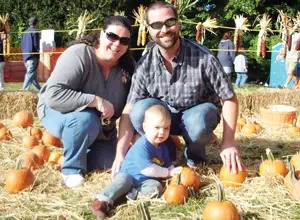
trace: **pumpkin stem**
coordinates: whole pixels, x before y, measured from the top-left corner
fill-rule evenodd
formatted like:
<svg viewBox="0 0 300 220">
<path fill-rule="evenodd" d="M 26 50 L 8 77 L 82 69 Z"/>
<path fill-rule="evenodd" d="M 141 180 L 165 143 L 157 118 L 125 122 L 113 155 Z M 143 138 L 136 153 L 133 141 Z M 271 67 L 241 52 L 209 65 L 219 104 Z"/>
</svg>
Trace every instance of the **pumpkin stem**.
<svg viewBox="0 0 300 220">
<path fill-rule="evenodd" d="M 292 125 L 295 127 L 296 127 L 297 122 L 297 118 L 296 117 L 293 121 Z"/>
<path fill-rule="evenodd" d="M 275 160 L 274 157 L 273 153 L 271 152 L 270 148 L 267 148 L 266 151 L 266 153 L 268 160 L 273 161 Z"/>
<path fill-rule="evenodd" d="M 23 160 L 22 156 L 20 156 L 17 161 L 16 166 L 17 171 L 18 170 L 22 168 L 23 167 L 21 167 L 24 160 Z"/>
<path fill-rule="evenodd" d="M 180 185 L 181 181 L 181 174 L 180 172 L 177 176 L 177 179 L 176 184 L 179 185 Z"/>
<path fill-rule="evenodd" d="M 216 201 L 221 202 L 225 201 L 225 196 L 224 187 L 222 183 L 217 183 L 218 196 L 218 200 Z"/>
</svg>

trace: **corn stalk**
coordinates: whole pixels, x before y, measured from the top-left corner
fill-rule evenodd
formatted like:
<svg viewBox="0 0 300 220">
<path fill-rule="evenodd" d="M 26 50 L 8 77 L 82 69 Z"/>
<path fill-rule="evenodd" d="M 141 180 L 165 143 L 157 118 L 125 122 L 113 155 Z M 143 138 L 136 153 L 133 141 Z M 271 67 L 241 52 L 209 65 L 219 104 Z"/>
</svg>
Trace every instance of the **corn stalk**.
<svg viewBox="0 0 300 220">
<path fill-rule="evenodd" d="M 243 31 L 247 31 L 249 26 L 247 18 L 243 17 L 243 15 L 236 15 L 234 19 L 236 27 L 235 29 L 234 38 L 235 51 L 238 52 L 238 50 L 241 46 L 242 48 L 242 39 Z"/>
<path fill-rule="evenodd" d="M 145 23 L 145 19 L 144 21 L 146 11 L 146 7 L 145 7 L 142 5 L 141 4 L 138 8 L 138 11 L 134 10 L 132 11 L 135 19 L 135 24 L 138 24 L 139 26 L 137 42 L 137 46 L 141 46 L 140 45 L 144 46 L 146 43 L 147 33 Z"/>
<path fill-rule="evenodd" d="M 3 38 L 3 54 L 5 55 L 9 55 L 10 53 L 11 43 L 9 35 L 10 31 L 10 27 L 8 23 L 8 16 L 9 18 L 8 12 L 7 14 L 2 16 L 0 14 L 0 22 L 2 23 L 3 27 L 4 37 L 1 37 L 2 40 Z"/>
<path fill-rule="evenodd" d="M 294 23 L 294 25 L 290 33 L 291 36 L 294 32 L 300 32 L 300 12 L 299 10 L 296 16 L 297 17 L 293 19 Z"/>
<path fill-rule="evenodd" d="M 262 17 L 259 21 L 259 24 L 256 26 L 261 28 L 259 32 L 257 46 L 257 56 L 260 56 L 265 57 L 266 55 L 266 44 L 267 32 L 269 31 L 273 33 L 271 29 L 269 27 L 270 23 L 272 19 L 265 13 L 264 13 Z"/>
<path fill-rule="evenodd" d="M 281 10 L 279 10 L 279 15 L 277 21 L 278 22 L 280 23 L 280 31 L 282 42 L 283 45 L 279 55 L 283 60 L 286 56 L 286 53 L 288 49 L 288 42 L 290 29 L 288 25 L 288 24 L 290 20 L 288 16 Z"/>
<path fill-rule="evenodd" d="M 214 27 L 216 27 L 217 23 L 216 19 L 207 18 L 204 23 L 200 22 L 198 23 L 196 27 L 197 32 L 196 33 L 196 41 L 201 44 L 203 44 L 205 37 L 206 31 L 208 31 L 216 35 L 217 35 L 213 30 Z"/>
<path fill-rule="evenodd" d="M 185 13 L 194 5 L 199 1 L 197 0 L 193 1 L 193 2 L 190 0 L 175 0 L 177 1 L 171 0 L 167 0 L 168 3 L 174 4 L 174 5 L 177 9 L 178 16 L 180 20 L 182 20 L 186 19 Z"/>
<path fill-rule="evenodd" d="M 69 32 L 69 35 L 76 31 L 77 32 L 76 37 L 76 39 L 78 39 L 82 37 L 85 33 L 86 29 L 86 26 L 96 20 L 98 18 L 92 18 L 92 14 L 91 16 L 86 9 L 84 13 L 81 13 L 76 22 L 77 22 L 77 29 L 74 29 Z"/>
</svg>

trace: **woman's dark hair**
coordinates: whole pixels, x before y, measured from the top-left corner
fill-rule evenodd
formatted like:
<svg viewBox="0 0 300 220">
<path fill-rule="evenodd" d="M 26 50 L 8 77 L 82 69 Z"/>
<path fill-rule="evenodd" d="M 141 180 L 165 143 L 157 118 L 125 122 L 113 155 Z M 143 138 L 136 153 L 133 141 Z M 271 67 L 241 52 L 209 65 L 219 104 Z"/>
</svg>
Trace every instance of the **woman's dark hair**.
<svg viewBox="0 0 300 220">
<path fill-rule="evenodd" d="M 104 32 L 110 25 L 114 25 L 121 26 L 127 29 L 130 33 L 131 34 L 132 32 L 132 28 L 130 20 L 123 16 L 110 16 L 109 18 L 104 21 L 103 28 Z M 73 46 L 71 45 L 83 43 L 93 47 L 96 47 L 100 42 L 100 31 L 95 31 L 91 33 L 71 42 L 68 46 Z M 131 76 L 133 72 L 135 67 L 135 62 L 133 59 L 129 54 L 129 50 L 129 46 L 125 54 L 121 57 L 120 56 L 119 63 L 120 67 L 126 71 L 127 71 Z"/>
<path fill-rule="evenodd" d="M 145 17 L 146 22 L 149 26 L 149 16 L 148 18 L 149 11 L 156 9 L 163 8 L 170 8 L 173 12 L 174 16 L 178 19 L 178 15 L 177 10 L 175 6 L 167 2 L 163 1 L 159 1 L 152 3 L 148 8 L 147 6 Z"/>
</svg>

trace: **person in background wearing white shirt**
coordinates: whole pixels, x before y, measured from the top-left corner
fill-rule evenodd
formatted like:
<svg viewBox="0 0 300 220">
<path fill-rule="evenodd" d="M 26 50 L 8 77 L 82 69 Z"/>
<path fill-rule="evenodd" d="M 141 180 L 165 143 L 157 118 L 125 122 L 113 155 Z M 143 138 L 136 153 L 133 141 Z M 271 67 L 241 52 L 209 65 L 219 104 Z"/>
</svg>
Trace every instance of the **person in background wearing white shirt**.
<svg viewBox="0 0 300 220">
<path fill-rule="evenodd" d="M 235 57 L 234 64 L 235 71 L 237 74 L 236 82 L 235 83 L 237 88 L 240 88 L 245 87 L 245 84 L 248 78 L 248 73 L 247 75 L 248 70 L 247 65 L 247 60 L 244 52 L 245 50 L 244 48 L 240 48 L 239 51 L 238 55 Z"/>
</svg>

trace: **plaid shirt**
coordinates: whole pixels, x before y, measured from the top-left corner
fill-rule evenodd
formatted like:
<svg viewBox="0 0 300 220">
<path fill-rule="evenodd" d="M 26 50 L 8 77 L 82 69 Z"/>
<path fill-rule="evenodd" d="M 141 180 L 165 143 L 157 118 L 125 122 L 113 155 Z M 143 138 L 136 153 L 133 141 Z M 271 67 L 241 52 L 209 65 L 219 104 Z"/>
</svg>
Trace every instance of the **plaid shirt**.
<svg viewBox="0 0 300 220">
<path fill-rule="evenodd" d="M 202 103 L 212 103 L 221 108 L 220 100 L 231 99 L 234 95 L 234 91 L 231 83 L 218 60 L 207 48 L 192 41 L 182 38 L 180 44 L 180 49 L 172 61 L 172 73 L 168 72 L 165 66 L 157 45 L 152 46 L 150 50 L 142 57 L 138 63 L 133 79 L 127 102 L 132 105 L 141 99 L 150 98 L 156 98 L 166 103 L 173 113 L 177 113 L 185 110 Z"/>
</svg>

